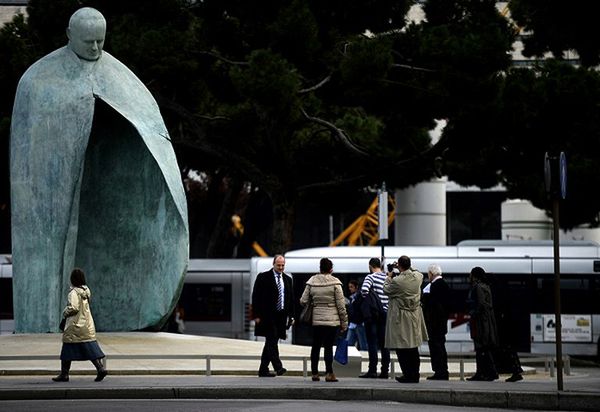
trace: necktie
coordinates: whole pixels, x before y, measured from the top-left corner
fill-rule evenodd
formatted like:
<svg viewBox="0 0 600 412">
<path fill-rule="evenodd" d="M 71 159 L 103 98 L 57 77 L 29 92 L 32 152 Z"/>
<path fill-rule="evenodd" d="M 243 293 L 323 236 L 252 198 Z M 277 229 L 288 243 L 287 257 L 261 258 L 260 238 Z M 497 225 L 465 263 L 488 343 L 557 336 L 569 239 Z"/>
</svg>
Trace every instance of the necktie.
<svg viewBox="0 0 600 412">
<path fill-rule="evenodd" d="M 277 306 L 277 310 L 283 310 L 283 292 L 281 280 L 281 274 L 277 274 L 276 278 L 277 280 L 278 295 Z"/>
</svg>

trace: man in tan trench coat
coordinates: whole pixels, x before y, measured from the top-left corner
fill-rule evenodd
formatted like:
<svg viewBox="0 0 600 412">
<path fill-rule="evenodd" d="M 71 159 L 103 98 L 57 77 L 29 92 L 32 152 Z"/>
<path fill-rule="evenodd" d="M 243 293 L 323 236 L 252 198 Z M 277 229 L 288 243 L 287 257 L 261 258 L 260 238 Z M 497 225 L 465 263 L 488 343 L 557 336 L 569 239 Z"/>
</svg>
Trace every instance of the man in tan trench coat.
<svg viewBox="0 0 600 412">
<path fill-rule="evenodd" d="M 407 256 L 401 256 L 397 262 L 400 273 L 388 272 L 384 285 L 384 292 L 389 296 L 389 302 L 385 338 L 385 348 L 395 349 L 403 376 L 395 378 L 399 383 L 418 383 L 420 376 L 420 360 L 418 348 L 422 342 L 428 339 L 427 333 L 420 300 L 423 275 L 419 272 L 411 268 L 411 259 Z"/>
</svg>

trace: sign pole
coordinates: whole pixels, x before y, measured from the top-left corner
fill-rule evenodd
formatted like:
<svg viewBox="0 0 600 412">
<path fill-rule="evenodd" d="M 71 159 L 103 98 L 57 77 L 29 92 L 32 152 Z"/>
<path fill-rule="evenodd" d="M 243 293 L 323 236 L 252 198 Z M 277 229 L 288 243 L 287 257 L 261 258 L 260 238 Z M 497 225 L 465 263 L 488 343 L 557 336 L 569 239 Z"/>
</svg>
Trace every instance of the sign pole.
<svg viewBox="0 0 600 412">
<path fill-rule="evenodd" d="M 388 238 L 388 194 L 386 190 L 385 182 L 383 182 L 382 189 L 378 191 L 378 232 L 379 240 L 381 248 L 381 260 L 382 268 L 385 267 L 385 242 Z"/>
<path fill-rule="evenodd" d="M 559 237 L 559 200 L 556 196 L 553 200 L 553 235 L 554 255 L 555 291 L 555 338 L 556 344 L 557 378 L 557 389 L 561 392 L 563 389 L 563 376 L 562 372 L 563 368 L 562 359 L 562 333 L 561 310 L 560 277 Z"/>
<path fill-rule="evenodd" d="M 554 262 L 554 271 L 555 277 L 554 281 L 555 315 L 555 332 L 556 354 L 557 378 L 557 387 L 558 391 L 563 391 L 563 378 L 562 339 L 561 301 L 560 274 L 559 222 L 559 201 L 566 198 L 567 174 L 566 157 L 564 152 L 560 152 L 559 156 L 553 156 L 546 152 L 545 157 L 545 170 L 544 170 L 546 190 L 552 201 Z"/>
</svg>

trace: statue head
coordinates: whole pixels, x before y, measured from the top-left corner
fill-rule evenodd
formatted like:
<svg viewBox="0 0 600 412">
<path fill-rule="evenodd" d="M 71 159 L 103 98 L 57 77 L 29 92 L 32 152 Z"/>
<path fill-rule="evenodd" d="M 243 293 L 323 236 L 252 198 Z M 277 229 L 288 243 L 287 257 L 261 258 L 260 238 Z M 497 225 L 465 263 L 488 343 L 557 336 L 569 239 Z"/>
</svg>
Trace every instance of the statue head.
<svg viewBox="0 0 600 412">
<path fill-rule="evenodd" d="M 95 8 L 85 7 L 78 10 L 71 16 L 66 33 L 69 40 L 68 47 L 82 59 L 92 61 L 98 60 L 101 56 L 105 38 L 106 30 L 106 21 L 102 14 Z"/>
</svg>

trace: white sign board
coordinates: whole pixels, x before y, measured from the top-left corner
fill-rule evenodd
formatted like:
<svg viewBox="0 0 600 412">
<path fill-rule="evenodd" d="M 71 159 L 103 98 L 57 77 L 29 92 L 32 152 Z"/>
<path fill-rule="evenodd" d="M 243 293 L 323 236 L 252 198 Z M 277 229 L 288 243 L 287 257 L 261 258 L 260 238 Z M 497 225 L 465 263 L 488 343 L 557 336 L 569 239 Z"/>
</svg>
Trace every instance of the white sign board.
<svg viewBox="0 0 600 412">
<path fill-rule="evenodd" d="M 562 342 L 592 342 L 592 315 L 575 315 L 565 314 L 561 316 L 562 330 Z M 555 342 L 556 338 L 555 333 L 555 314 L 542 314 L 543 324 L 543 342 Z"/>
<path fill-rule="evenodd" d="M 385 191 L 380 191 L 378 194 L 378 232 L 380 240 L 388 240 L 388 193 Z"/>
</svg>

